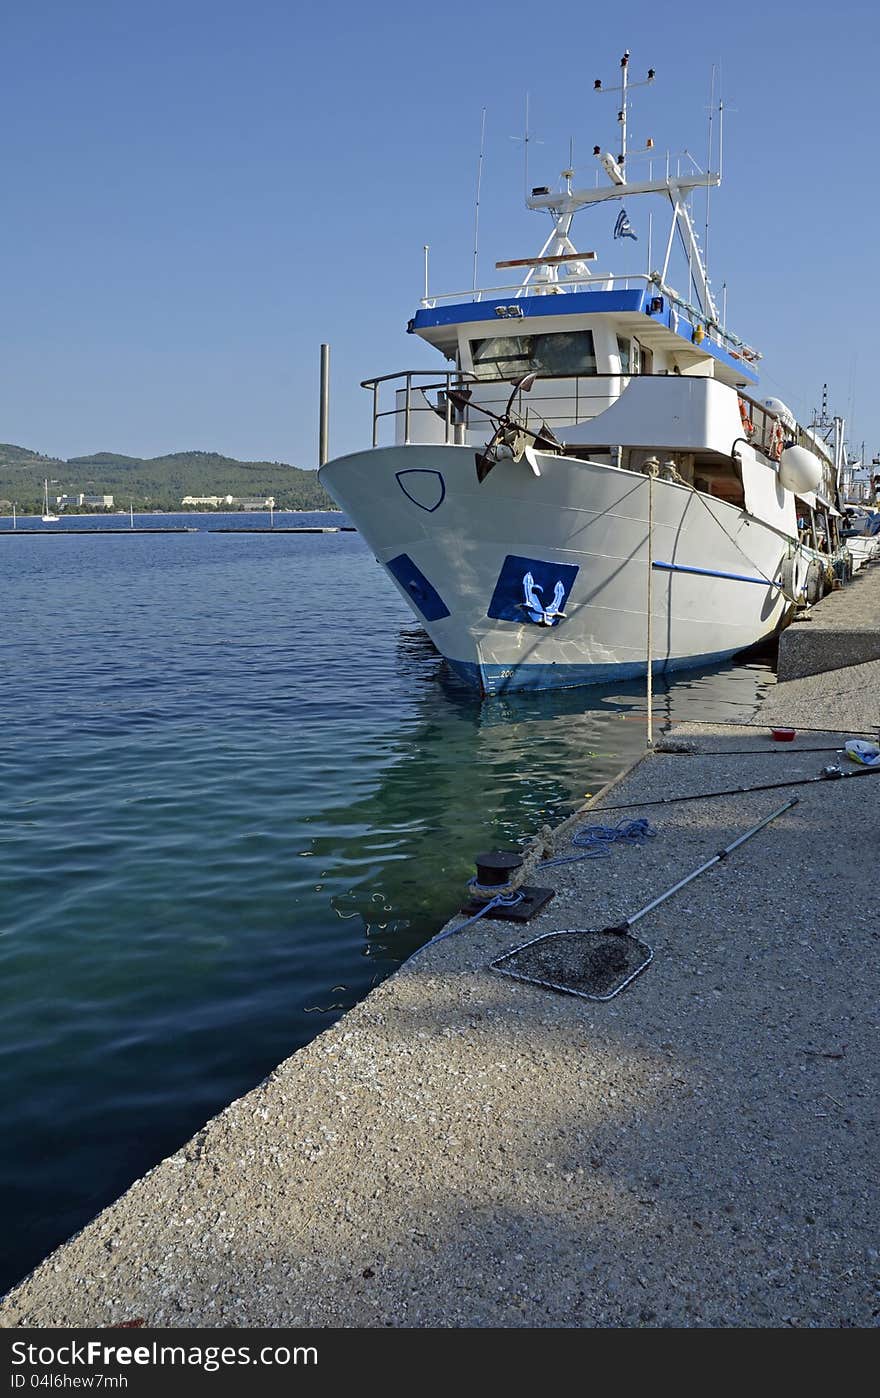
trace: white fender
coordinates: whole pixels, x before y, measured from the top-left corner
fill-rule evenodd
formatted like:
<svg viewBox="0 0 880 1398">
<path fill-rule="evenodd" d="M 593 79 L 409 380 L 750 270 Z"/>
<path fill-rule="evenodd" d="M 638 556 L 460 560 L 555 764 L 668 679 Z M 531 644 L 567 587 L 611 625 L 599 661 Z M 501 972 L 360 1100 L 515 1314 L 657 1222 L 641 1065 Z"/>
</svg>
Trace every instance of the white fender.
<svg viewBox="0 0 880 1398">
<path fill-rule="evenodd" d="M 821 483 L 823 474 L 822 464 L 817 456 L 803 447 L 794 445 L 784 448 L 780 458 L 778 472 L 779 481 L 787 491 L 798 494 L 814 492 Z"/>
</svg>

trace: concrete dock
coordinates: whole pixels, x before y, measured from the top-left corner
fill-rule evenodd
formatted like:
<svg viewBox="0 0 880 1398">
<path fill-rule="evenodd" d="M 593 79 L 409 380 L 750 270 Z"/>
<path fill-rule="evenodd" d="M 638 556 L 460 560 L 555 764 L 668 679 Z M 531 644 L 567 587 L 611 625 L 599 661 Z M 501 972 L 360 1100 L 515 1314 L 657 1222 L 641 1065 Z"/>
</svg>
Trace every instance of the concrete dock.
<svg viewBox="0 0 880 1398">
<path fill-rule="evenodd" d="M 240 534 L 330 534 L 342 532 L 357 532 L 355 526 L 341 526 L 258 526 L 254 527 L 238 526 L 226 526 L 209 528 L 206 532 L 227 534 L 231 533 Z"/>
<path fill-rule="evenodd" d="M 86 537 L 110 535 L 174 534 L 199 532 L 195 526 L 126 526 L 87 529 L 73 527 L 51 528 L 42 529 L 26 527 L 0 530 L 0 538 L 48 537 L 76 535 Z"/>
<path fill-rule="evenodd" d="M 878 1071 L 875 969 L 880 933 L 875 852 L 880 848 L 880 773 L 712 798 L 711 791 L 816 778 L 829 763 L 857 770 L 838 754 L 845 736 L 875 732 L 880 718 L 880 660 L 778 685 L 752 726 L 682 726 L 582 813 L 579 824 L 646 817 L 658 833 L 643 846 L 612 845 L 609 858 L 541 868 L 531 880 L 557 890 L 545 912 L 525 926 L 484 919 L 418 954 L 342 1019 L 231 1106 L 35 1270 L 0 1306 L 2 1326 L 103 1326 L 141 1319 L 149 1326 L 490 1327 L 692 1326 L 861 1327 L 876 1325 L 880 1307 L 876 1132 Z M 547 931 L 602 928 L 635 911 L 795 794 L 800 803 L 637 925 L 655 952 L 654 962 L 615 999 L 602 1003 L 554 993 L 490 970 L 497 956 Z M 791 745 L 772 742 L 768 725 L 807 725 Z M 571 852 L 568 829 L 555 839 L 559 855 Z"/>
<path fill-rule="evenodd" d="M 821 601 L 804 613 L 782 633 L 779 643 L 778 676 L 781 682 L 880 659 L 880 563 L 868 562 L 846 588 L 829 594 Z"/>
</svg>

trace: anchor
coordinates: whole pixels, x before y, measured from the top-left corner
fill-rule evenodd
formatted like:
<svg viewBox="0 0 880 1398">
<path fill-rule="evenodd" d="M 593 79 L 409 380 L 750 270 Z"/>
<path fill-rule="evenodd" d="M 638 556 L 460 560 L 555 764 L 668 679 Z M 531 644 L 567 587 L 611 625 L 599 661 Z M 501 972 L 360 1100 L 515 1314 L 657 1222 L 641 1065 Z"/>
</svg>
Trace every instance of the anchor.
<svg viewBox="0 0 880 1398">
<path fill-rule="evenodd" d="M 517 421 L 513 414 L 513 403 L 517 394 L 530 391 L 538 376 L 536 372 L 530 372 L 514 383 L 505 411 L 499 415 L 475 402 L 471 402 L 472 389 L 449 389 L 448 397 L 456 409 L 463 411 L 469 406 L 479 411 L 496 423 L 495 431 L 484 450 L 476 453 L 476 469 L 478 481 L 482 483 L 498 460 L 511 459 L 517 462 L 525 458 L 535 476 L 541 476 L 536 450 L 559 453 L 562 447 L 546 423 L 542 421 L 540 429 L 531 429 L 526 422 Z"/>
<path fill-rule="evenodd" d="M 536 584 L 532 572 L 528 572 L 523 576 L 524 602 L 520 604 L 526 611 L 530 620 L 535 623 L 546 626 L 553 626 L 561 619 L 565 619 L 566 613 L 560 609 L 566 592 L 562 580 L 556 581 L 552 602 L 545 606 L 536 594 L 543 591 L 543 586 Z"/>
</svg>

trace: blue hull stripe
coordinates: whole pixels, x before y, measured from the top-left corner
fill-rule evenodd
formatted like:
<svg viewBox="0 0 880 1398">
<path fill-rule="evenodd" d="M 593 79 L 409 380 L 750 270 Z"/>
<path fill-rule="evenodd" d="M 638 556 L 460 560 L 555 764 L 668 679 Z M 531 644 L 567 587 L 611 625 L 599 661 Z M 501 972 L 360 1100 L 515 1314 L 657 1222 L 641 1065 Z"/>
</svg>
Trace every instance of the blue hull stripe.
<svg viewBox="0 0 880 1398">
<path fill-rule="evenodd" d="M 448 663 L 461 678 L 474 688 L 486 694 L 496 694 L 518 691 L 537 691 L 612 683 L 644 677 L 647 670 L 646 661 L 598 664 L 522 664 L 506 666 L 448 659 Z M 744 648 L 740 647 L 712 653 L 653 662 L 652 671 L 657 675 L 675 670 L 704 668 L 728 659 Z"/>
<path fill-rule="evenodd" d="M 671 564 L 666 562 L 654 561 L 652 567 L 659 570 L 693 574 L 743 582 L 778 589 L 782 588 L 782 582 L 772 582 L 764 578 L 757 578 L 720 571 L 684 565 Z"/>
</svg>

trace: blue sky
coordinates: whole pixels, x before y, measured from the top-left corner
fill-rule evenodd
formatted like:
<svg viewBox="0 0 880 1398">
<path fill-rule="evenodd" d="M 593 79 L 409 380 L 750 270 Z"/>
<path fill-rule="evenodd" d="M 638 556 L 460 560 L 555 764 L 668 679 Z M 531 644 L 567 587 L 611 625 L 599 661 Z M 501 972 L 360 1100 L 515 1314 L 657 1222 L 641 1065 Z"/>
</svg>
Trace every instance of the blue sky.
<svg viewBox="0 0 880 1398">
<path fill-rule="evenodd" d="M 853 439 L 880 451 L 880 354 L 871 323 L 878 298 L 868 271 L 880 228 L 877 62 L 880 19 L 868 3 L 799 4 L 661 8 L 639 0 L 622 9 L 562 7 L 557 18 L 522 0 L 496 5 L 303 5 L 270 0 L 31 1 L 6 11 L 0 114 L 3 202 L 0 249 L 3 363 L 0 373 L 0 439 L 63 456 L 108 449 L 142 456 L 195 447 L 310 466 L 316 464 L 318 353 L 324 339 L 332 344 L 332 453 L 369 443 L 369 401 L 357 382 L 371 375 L 442 362 L 404 331 L 422 290 L 422 245 L 431 244 L 431 290 L 456 290 L 472 284 L 474 195 L 481 109 L 487 108 L 481 211 L 481 282 L 493 284 L 495 260 L 536 253 L 549 229 L 546 217 L 524 210 L 521 134 L 526 91 L 531 95 L 531 183 L 556 183 L 573 139 L 577 182 L 593 183 L 592 146 L 616 144 L 614 98 L 593 96 L 593 77 L 615 82 L 621 52 L 629 46 L 634 78 L 653 65 L 656 84 L 635 94 L 630 137 L 705 157 L 710 74 L 715 63 L 726 105 L 724 185 L 713 197 L 709 268 L 715 289 L 728 282 L 728 325 L 765 354 L 761 386 L 807 415 L 828 381 L 833 409 L 850 414 Z M 646 232 L 637 200 L 628 211 L 641 240 L 615 246 L 612 270 L 643 270 Z M 619 205 L 581 215 L 574 239 L 602 251 Z"/>
</svg>

